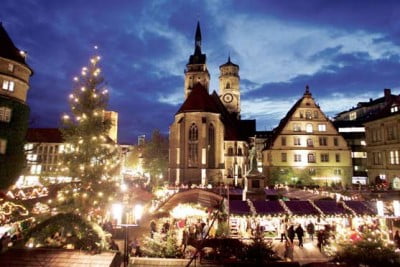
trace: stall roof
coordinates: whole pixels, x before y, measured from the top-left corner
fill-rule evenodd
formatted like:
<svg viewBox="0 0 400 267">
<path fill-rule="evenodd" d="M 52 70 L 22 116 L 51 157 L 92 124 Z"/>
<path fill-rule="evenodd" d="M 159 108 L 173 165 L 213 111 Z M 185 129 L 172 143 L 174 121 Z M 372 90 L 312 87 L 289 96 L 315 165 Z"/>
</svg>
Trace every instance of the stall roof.
<svg viewBox="0 0 400 267">
<path fill-rule="evenodd" d="M 374 213 L 372 209 L 371 209 L 365 205 L 365 202 L 361 201 L 344 201 L 344 202 L 347 206 L 349 208 L 353 211 L 358 215 L 374 215 L 377 213 Z"/>
<path fill-rule="evenodd" d="M 253 201 L 253 205 L 255 208 L 257 214 L 268 214 L 272 215 L 281 214 L 285 213 L 285 209 L 282 206 L 279 201 L 275 200 L 270 200 L 272 201 Z"/>
<path fill-rule="evenodd" d="M 80 267 L 92 266 L 107 267 L 115 267 L 119 266 L 118 258 L 116 260 L 116 253 L 106 252 L 98 254 L 91 254 L 76 250 L 52 249 L 44 249 L 10 249 L 0 255 L 1 266 L 10 266 L 33 267 L 47 266 L 64 267 L 69 267 L 73 266 Z"/>
<path fill-rule="evenodd" d="M 292 201 L 285 201 L 284 203 L 291 212 L 295 215 L 320 215 L 320 212 L 308 201 L 294 200 L 290 200 Z"/>
<path fill-rule="evenodd" d="M 236 200 L 230 200 L 229 203 L 229 210 L 231 214 L 245 215 L 250 214 L 251 214 L 250 208 L 247 202 L 248 201 Z"/>
<path fill-rule="evenodd" d="M 324 214 L 331 215 L 349 214 L 352 212 L 349 210 L 345 209 L 342 203 L 334 201 L 335 200 L 318 200 L 314 201 L 314 203 Z"/>
</svg>

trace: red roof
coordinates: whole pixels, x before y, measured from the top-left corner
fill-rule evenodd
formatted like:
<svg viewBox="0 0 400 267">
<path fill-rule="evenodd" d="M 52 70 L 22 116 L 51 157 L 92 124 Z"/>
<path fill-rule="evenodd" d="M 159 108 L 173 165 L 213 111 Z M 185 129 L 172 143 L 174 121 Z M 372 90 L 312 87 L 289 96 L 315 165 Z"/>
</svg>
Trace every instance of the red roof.
<svg viewBox="0 0 400 267">
<path fill-rule="evenodd" d="M 180 108 L 177 113 L 192 112 L 203 112 L 220 113 L 214 102 L 213 98 L 211 97 L 204 86 L 199 83 L 197 83 L 193 88 L 191 92 L 188 96 L 187 98 Z"/>
<path fill-rule="evenodd" d="M 26 139 L 27 142 L 36 143 L 61 143 L 65 142 L 63 140 L 61 131 L 57 128 L 29 128 L 27 132 Z"/>
</svg>

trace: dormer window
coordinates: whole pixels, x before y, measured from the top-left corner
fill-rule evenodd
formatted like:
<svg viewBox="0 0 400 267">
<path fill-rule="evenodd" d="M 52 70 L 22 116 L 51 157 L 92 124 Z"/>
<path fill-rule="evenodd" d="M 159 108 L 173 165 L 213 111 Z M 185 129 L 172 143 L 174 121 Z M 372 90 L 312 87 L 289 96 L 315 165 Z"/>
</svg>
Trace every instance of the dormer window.
<svg viewBox="0 0 400 267">
<path fill-rule="evenodd" d="M 14 90 L 15 85 L 14 81 L 12 81 L 4 80 L 2 85 L 2 89 L 8 91 L 13 92 Z"/>
<path fill-rule="evenodd" d="M 13 72 L 14 72 L 14 65 L 11 63 L 9 63 L 8 66 L 8 71 Z"/>
</svg>

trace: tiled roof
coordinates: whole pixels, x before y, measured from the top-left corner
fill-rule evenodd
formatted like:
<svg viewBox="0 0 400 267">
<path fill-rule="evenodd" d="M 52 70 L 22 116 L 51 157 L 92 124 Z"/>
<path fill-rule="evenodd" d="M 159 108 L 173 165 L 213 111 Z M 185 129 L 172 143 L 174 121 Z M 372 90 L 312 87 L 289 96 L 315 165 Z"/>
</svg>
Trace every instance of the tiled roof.
<svg viewBox="0 0 400 267">
<path fill-rule="evenodd" d="M 64 142 L 61 131 L 57 128 L 29 128 L 27 132 L 26 139 L 27 142 L 36 143 L 62 143 Z"/>
<path fill-rule="evenodd" d="M 3 26 L 1 22 L 0 23 L 0 57 L 1 57 L 15 61 L 27 66 L 28 68 L 30 67 L 26 64 L 24 56 L 20 55 L 20 50 L 16 47 Z"/>
<path fill-rule="evenodd" d="M 199 83 L 197 83 L 193 88 L 192 90 L 185 101 L 180 108 L 177 113 L 192 112 L 204 112 L 219 113 L 219 111 L 215 105 L 215 103 L 211 96 L 208 93 L 205 87 Z"/>
</svg>

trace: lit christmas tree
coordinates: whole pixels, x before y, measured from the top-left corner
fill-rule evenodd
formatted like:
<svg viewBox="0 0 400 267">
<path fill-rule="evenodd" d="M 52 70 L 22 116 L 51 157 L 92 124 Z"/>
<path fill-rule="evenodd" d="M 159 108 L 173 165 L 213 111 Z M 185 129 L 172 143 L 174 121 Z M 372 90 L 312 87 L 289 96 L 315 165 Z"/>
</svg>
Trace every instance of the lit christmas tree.
<svg viewBox="0 0 400 267">
<path fill-rule="evenodd" d="M 62 126 L 61 130 L 66 144 L 64 152 L 64 170 L 67 175 L 80 180 L 80 187 L 79 192 L 75 191 L 73 195 L 74 202 L 83 212 L 92 206 L 98 206 L 112 200 L 116 187 L 116 183 L 114 176 L 119 172 L 119 158 L 118 147 L 108 136 L 108 132 L 111 127 L 111 120 L 103 115 L 107 107 L 109 95 L 99 66 L 100 56 L 97 55 L 90 59 L 90 65 L 82 68 L 81 75 L 74 78 L 74 86 L 69 98 L 72 116 L 65 114 L 62 119 Z M 59 192 L 65 197 L 65 192 Z"/>
</svg>

